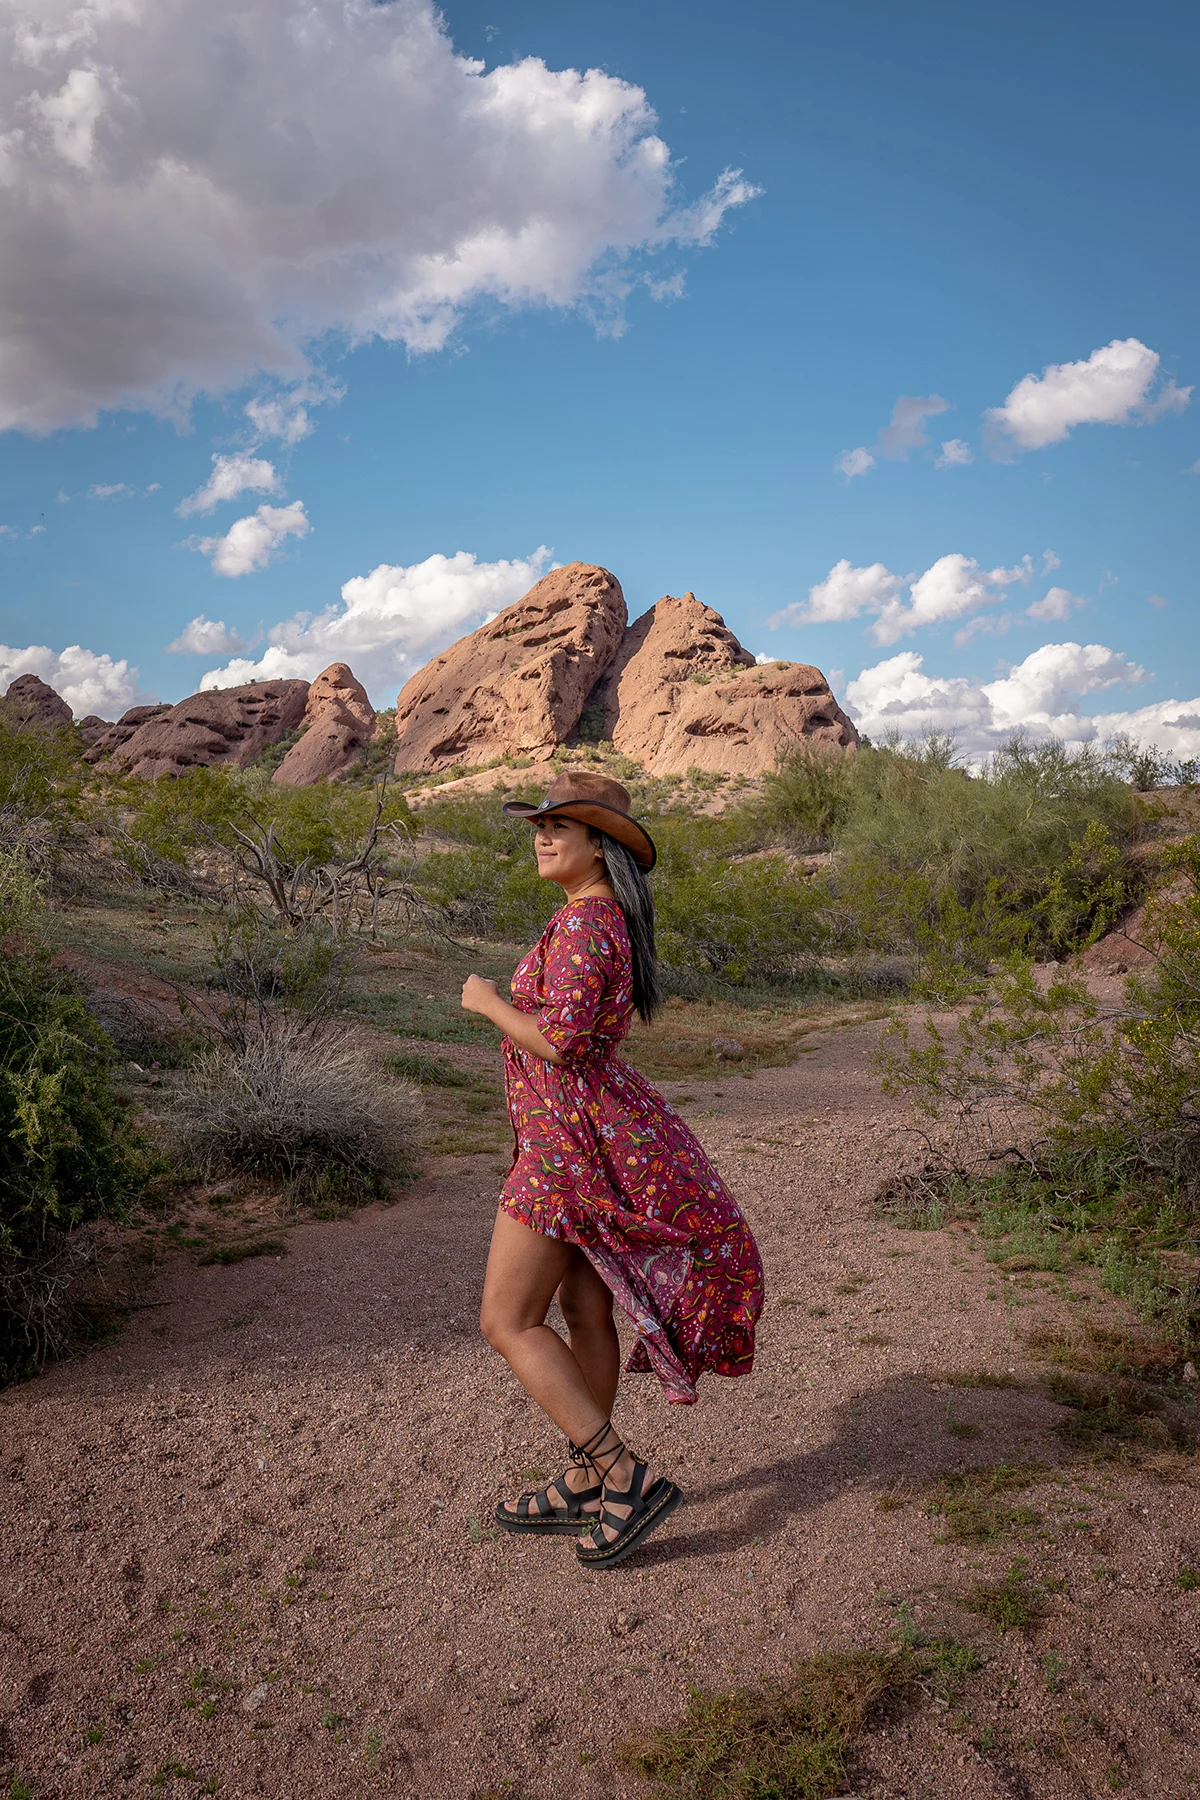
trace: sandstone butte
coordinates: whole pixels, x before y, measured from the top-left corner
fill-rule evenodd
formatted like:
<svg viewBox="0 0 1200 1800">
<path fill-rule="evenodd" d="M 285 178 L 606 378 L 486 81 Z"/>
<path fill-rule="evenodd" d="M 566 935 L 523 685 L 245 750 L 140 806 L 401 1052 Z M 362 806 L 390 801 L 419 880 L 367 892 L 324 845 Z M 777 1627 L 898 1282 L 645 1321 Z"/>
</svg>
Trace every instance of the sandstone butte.
<svg viewBox="0 0 1200 1800">
<path fill-rule="evenodd" d="M 624 600 L 615 577 L 601 568 L 575 562 L 546 576 L 523 598 L 419 671 L 404 688 L 397 703 L 397 772 L 439 772 L 459 763 L 485 763 L 512 754 L 543 760 L 560 744 L 578 741 L 580 723 L 653 774 L 682 773 L 693 767 L 732 774 L 757 774 L 773 766 L 780 751 L 803 740 L 845 749 L 857 744 L 859 735 L 818 669 L 800 663 L 757 664 L 714 610 L 691 595 L 665 597 L 627 628 Z"/>
<path fill-rule="evenodd" d="M 36 730 L 48 732 L 69 728 L 72 723 L 71 709 L 54 689 L 31 672 L 18 677 L 10 684 L 4 697 L 0 702 L 0 723 L 12 730 Z"/>
<path fill-rule="evenodd" d="M 419 670 L 403 688 L 396 705 L 397 772 L 438 771 L 462 762 L 484 763 L 507 754 L 544 758 L 569 738 L 597 681 L 612 667 L 623 641 L 627 612 L 619 581 L 603 568 L 574 563 L 547 574 L 522 598 Z"/>
<path fill-rule="evenodd" d="M 845 750 L 857 744 L 858 734 L 817 668 L 796 663 L 757 664 L 717 613 L 689 594 L 665 597 L 630 625 L 619 581 L 606 569 L 577 562 L 551 572 L 519 600 L 416 672 L 396 705 L 396 772 L 440 772 L 460 763 L 479 765 L 514 756 L 545 764 L 557 747 L 603 737 L 651 774 L 685 773 L 689 768 L 754 776 L 773 766 L 780 751 L 802 740 Z M 89 762 L 142 778 L 174 776 L 202 766 L 244 767 L 270 746 L 297 732 L 272 779 L 283 785 L 307 785 L 336 778 L 358 761 L 378 727 L 370 698 L 347 665 L 336 662 L 315 679 L 259 682 L 196 694 L 178 704 L 132 707 L 113 725 L 92 716 L 77 726 Z M 13 681 L 0 705 L 0 719 L 12 728 L 54 730 L 70 725 L 70 709 L 47 684 L 28 674 Z"/>
<path fill-rule="evenodd" d="M 303 734 L 287 751 L 273 777 L 275 784 L 305 786 L 336 776 L 353 763 L 361 749 L 370 741 L 376 731 L 376 715 L 366 690 L 345 663 L 335 663 L 319 674 L 309 688 L 303 722 Z"/>
<path fill-rule="evenodd" d="M 181 774 L 192 768 L 206 766 L 244 767 L 264 750 L 303 722 L 310 684 L 302 680 L 283 680 L 201 692 L 138 723 L 127 739 L 104 757 L 106 766 L 135 777 L 150 779 Z M 102 739 L 88 753 L 89 760 L 98 761 Z"/>
</svg>

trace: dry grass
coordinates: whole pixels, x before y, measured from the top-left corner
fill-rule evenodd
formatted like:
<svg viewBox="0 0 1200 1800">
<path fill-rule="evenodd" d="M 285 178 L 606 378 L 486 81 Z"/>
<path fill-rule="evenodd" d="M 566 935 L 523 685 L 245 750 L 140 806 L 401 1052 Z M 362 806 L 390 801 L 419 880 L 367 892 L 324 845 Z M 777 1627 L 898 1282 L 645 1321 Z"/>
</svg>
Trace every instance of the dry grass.
<svg viewBox="0 0 1200 1800">
<path fill-rule="evenodd" d="M 674 995 L 650 1027 L 636 1021 L 625 1046 L 629 1061 L 652 1079 L 689 1078 L 728 1074 L 791 1064 L 806 1049 L 805 1038 L 826 1029 L 889 1016 L 891 1009 L 885 1005 L 836 1003 L 802 1006 L 786 1000 L 756 1005 L 721 999 L 690 1000 Z M 736 1040 L 743 1052 L 740 1058 L 719 1057 L 713 1045 L 715 1039 Z"/>
<path fill-rule="evenodd" d="M 825 1800 L 842 1791 L 849 1749 L 872 1711 L 886 1696 L 904 1691 L 915 1678 L 911 1653 L 852 1651 L 817 1655 L 801 1664 L 792 1680 L 759 1689 L 738 1689 L 723 1693 L 692 1693 L 684 1720 L 676 1726 L 662 1727 L 622 1750 L 624 1764 L 654 1782 L 664 1800 Z"/>
<path fill-rule="evenodd" d="M 1111 1375 L 1145 1381 L 1162 1381 L 1181 1374 L 1186 1358 L 1180 1348 L 1132 1331 L 1089 1325 L 1080 1333 L 1060 1328 L 1033 1331 L 1026 1340 L 1029 1350 L 1041 1360 L 1061 1368 L 1088 1373 Z"/>
<path fill-rule="evenodd" d="M 366 1199 L 415 1174 L 423 1139 L 423 1110 L 419 1092 L 411 1083 L 388 1078 L 347 1033 L 335 1027 L 316 1029 L 286 1017 L 269 1019 L 237 1049 L 223 1047 L 204 1052 L 181 1079 L 167 1114 L 166 1131 L 179 1162 L 207 1177 L 246 1174 L 277 1178 L 293 1200 L 332 1196 Z"/>
<path fill-rule="evenodd" d="M 1128 1379 L 1088 1380 L 1065 1373 L 1052 1376 L 1047 1384 L 1050 1398 L 1071 1411 L 1058 1427 L 1059 1435 L 1073 1448 L 1101 1458 L 1119 1458 L 1144 1449 L 1191 1452 L 1196 1446 L 1195 1434 L 1189 1421 L 1159 1392 Z"/>
<path fill-rule="evenodd" d="M 928 1639 L 911 1625 L 910 1617 L 899 1648 L 886 1651 L 851 1650 L 818 1654 L 799 1664 L 790 1680 L 720 1693 L 691 1692 L 685 1718 L 677 1725 L 663 1726 L 623 1747 L 620 1760 L 653 1783 L 659 1800 L 827 1800 L 843 1792 L 853 1744 L 885 1702 L 926 1695 L 945 1707 L 957 1696 L 966 1680 L 982 1666 L 974 1650 L 948 1639 Z"/>
<path fill-rule="evenodd" d="M 992 1543 L 1014 1533 L 1026 1533 L 1037 1527 L 1038 1515 L 1032 1508 L 1001 1503 L 1000 1496 L 1027 1487 L 1038 1479 L 1040 1471 L 1035 1465 L 1002 1464 L 944 1476 L 933 1485 L 926 1503 L 926 1511 L 944 1518 L 949 1538 L 966 1543 Z"/>
</svg>

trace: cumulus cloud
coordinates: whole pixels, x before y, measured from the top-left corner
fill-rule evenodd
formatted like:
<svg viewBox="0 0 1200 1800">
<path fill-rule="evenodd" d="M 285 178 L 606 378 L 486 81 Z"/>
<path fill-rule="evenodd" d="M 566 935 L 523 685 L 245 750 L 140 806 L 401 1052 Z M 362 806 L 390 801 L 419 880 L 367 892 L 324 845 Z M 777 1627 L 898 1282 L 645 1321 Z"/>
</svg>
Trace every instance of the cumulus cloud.
<svg viewBox="0 0 1200 1800">
<path fill-rule="evenodd" d="M 245 492 L 277 493 L 282 484 L 273 464 L 268 460 L 256 458 L 245 451 L 231 454 L 216 454 L 212 455 L 213 470 L 207 481 L 193 494 L 184 499 L 177 509 L 181 517 L 211 511 L 219 504 L 233 500 Z"/>
<path fill-rule="evenodd" d="M 866 474 L 875 464 L 875 456 L 863 446 L 842 452 L 833 468 L 848 480 Z"/>
<path fill-rule="evenodd" d="M 248 642 L 235 631 L 227 627 L 224 621 L 212 621 L 202 614 L 191 620 L 177 638 L 164 647 L 167 652 L 212 655 L 222 655 L 238 653 L 250 647 Z"/>
<path fill-rule="evenodd" d="M 1064 440 L 1076 426 L 1086 423 L 1116 425 L 1144 424 L 1186 407 L 1192 391 L 1168 380 L 1154 393 L 1159 375 L 1160 356 L 1136 338 L 1113 341 L 1079 362 L 1048 365 L 1040 377 L 1029 373 L 1016 384 L 1001 407 L 992 408 L 985 414 L 987 442 L 993 455 L 1003 456 L 1017 450 L 1035 449 Z"/>
<path fill-rule="evenodd" d="M 248 402 L 244 409 L 254 428 L 258 441 L 275 438 L 290 448 L 310 435 L 314 429 L 309 410 L 313 405 L 338 404 L 345 396 L 345 388 L 330 379 L 322 377 L 301 382 L 272 395 L 260 395 Z"/>
<path fill-rule="evenodd" d="M 907 578 L 893 574 L 881 563 L 856 568 L 843 557 L 831 570 L 825 580 L 812 586 L 805 602 L 795 602 L 770 617 L 769 626 L 773 629 L 781 624 L 794 625 L 843 622 L 856 618 L 864 612 L 877 612 L 890 603 Z"/>
<path fill-rule="evenodd" d="M 771 627 L 848 621 L 864 614 L 875 615 L 870 633 L 879 644 L 889 644 L 921 628 L 960 619 L 1002 601 L 1013 583 L 1029 584 L 1034 572 L 1031 558 L 1026 554 L 1015 567 L 982 570 L 975 559 L 953 552 L 941 558 L 918 577 L 894 574 L 880 563 L 856 568 L 846 559 L 839 560 L 824 581 L 810 588 L 807 601 L 794 603 L 769 619 Z"/>
<path fill-rule="evenodd" d="M 942 442 L 940 455 L 935 461 L 935 467 L 942 468 L 967 465 L 973 462 L 974 455 L 968 444 L 962 439 L 956 438 Z"/>
<path fill-rule="evenodd" d="M 192 540 L 189 546 L 211 557 L 211 566 L 216 574 L 233 578 L 266 568 L 277 550 L 289 536 L 305 537 L 312 528 L 302 501 L 296 501 L 284 507 L 260 506 L 254 513 L 237 520 L 224 535 Z"/>
<path fill-rule="evenodd" d="M 728 214 L 759 191 L 731 169 L 694 203 L 681 200 L 675 167 L 643 89 L 600 70 L 551 69 L 534 56 L 493 68 L 456 54 L 433 0 L 325 0 L 302 6 L 295 0 L 118 0 L 0 0 L 0 427 L 40 430 L 95 421 L 99 409 L 125 405 L 180 411 L 195 391 L 230 391 L 261 373 L 290 384 L 307 378 L 309 349 L 330 332 L 352 342 L 382 337 L 421 353 L 441 348 L 473 307 L 583 307 L 604 330 L 619 331 L 623 304 L 656 253 L 709 244 Z M 290 431 L 302 434 L 301 407 L 292 407 Z"/>
<path fill-rule="evenodd" d="M 58 652 L 46 646 L 30 646 L 20 649 L 0 644 L 0 692 L 6 692 L 11 682 L 21 675 L 31 672 L 53 687 L 68 704 L 77 718 L 93 714 L 113 719 L 134 703 L 137 689 L 137 670 L 122 660 L 75 645 Z"/>
<path fill-rule="evenodd" d="M 1200 702 L 1161 703 L 1134 711 L 1084 715 L 1076 702 L 1119 685 L 1135 685 L 1147 679 L 1144 669 L 1119 652 L 1102 645 L 1068 642 L 1041 646 L 997 681 L 983 682 L 967 677 L 927 676 L 921 654 L 905 650 L 864 671 L 847 685 L 845 705 L 861 728 L 876 738 L 892 730 L 911 736 L 929 729 L 955 732 L 966 750 L 975 755 L 987 754 L 1018 730 L 1036 737 L 1057 736 L 1074 743 L 1102 740 L 1122 732 L 1190 754 L 1194 752 L 1159 735 L 1169 719 L 1195 711 L 1195 745 L 1200 750 Z"/>
<path fill-rule="evenodd" d="M 1085 597 L 1074 595 L 1062 586 L 1052 586 L 1041 600 L 1032 603 L 1026 610 L 1026 616 L 1035 620 L 1061 622 L 1067 620 L 1073 612 L 1086 604 Z"/>
<path fill-rule="evenodd" d="M 379 706 L 392 704 L 399 688 L 424 661 L 522 596 L 544 571 L 551 553 L 543 546 L 527 558 L 480 563 L 472 553 L 436 554 L 413 566 L 380 565 L 368 574 L 345 582 L 339 601 L 318 614 L 299 613 L 268 630 L 268 648 L 256 659 L 239 659 L 209 671 L 201 678 L 201 690 L 258 680 L 297 677 L 310 680 L 333 661 L 347 661 Z"/>
</svg>

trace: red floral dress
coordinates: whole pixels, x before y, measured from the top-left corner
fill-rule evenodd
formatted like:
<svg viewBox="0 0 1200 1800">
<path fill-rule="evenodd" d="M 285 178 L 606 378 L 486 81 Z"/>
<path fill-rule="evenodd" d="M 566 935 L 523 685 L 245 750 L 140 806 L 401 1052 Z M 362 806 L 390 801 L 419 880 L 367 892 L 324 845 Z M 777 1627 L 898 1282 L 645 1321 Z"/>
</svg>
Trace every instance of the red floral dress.
<svg viewBox="0 0 1200 1800">
<path fill-rule="evenodd" d="M 502 1191 L 501 1206 L 513 1219 L 542 1234 L 566 1239 L 582 1248 L 638 1330 L 627 1368 L 657 1373 L 669 1402 L 693 1403 L 698 1375 L 707 1370 L 732 1377 L 750 1372 L 764 1289 L 760 1255 L 741 1212 L 680 1115 L 641 1075 L 614 1055 L 629 1028 L 632 1012 L 632 958 L 623 913 L 612 899 L 586 898 L 564 904 L 513 975 L 512 1004 L 536 1017 L 539 1030 L 564 1060 L 557 1067 L 504 1039 L 506 1096 L 515 1138 L 514 1163 Z"/>
</svg>

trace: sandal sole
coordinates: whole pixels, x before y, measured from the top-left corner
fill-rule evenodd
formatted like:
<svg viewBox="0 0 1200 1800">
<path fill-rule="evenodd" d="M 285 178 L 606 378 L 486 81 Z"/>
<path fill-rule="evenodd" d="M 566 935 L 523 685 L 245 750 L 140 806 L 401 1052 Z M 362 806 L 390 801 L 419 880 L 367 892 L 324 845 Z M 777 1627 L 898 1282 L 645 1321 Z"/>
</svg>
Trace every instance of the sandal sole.
<svg viewBox="0 0 1200 1800">
<path fill-rule="evenodd" d="M 539 1521 L 526 1521 L 508 1517 L 497 1511 L 494 1516 L 496 1527 L 516 1535 L 583 1536 L 593 1528 L 588 1522 L 565 1519 L 560 1521 L 549 1519 Z"/>
<path fill-rule="evenodd" d="M 604 1551 L 590 1552 L 577 1549 L 577 1560 L 582 1567 L 603 1569 L 617 1566 L 635 1551 L 649 1533 L 666 1521 L 681 1503 L 684 1497 L 682 1491 L 672 1483 L 666 1482 L 667 1492 L 651 1505 L 628 1537 L 620 1537 Z"/>
</svg>

